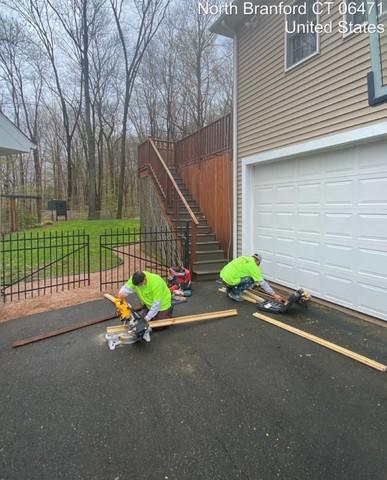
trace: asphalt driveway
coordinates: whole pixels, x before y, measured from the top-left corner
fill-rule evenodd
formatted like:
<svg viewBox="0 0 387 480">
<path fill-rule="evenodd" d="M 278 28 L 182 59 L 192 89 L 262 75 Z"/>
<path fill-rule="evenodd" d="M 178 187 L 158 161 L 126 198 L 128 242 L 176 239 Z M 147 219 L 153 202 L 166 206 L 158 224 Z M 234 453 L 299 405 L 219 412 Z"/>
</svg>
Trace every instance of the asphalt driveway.
<svg viewBox="0 0 387 480">
<path fill-rule="evenodd" d="M 188 304 L 176 307 L 175 316 L 238 307 L 239 317 L 174 327 L 154 333 L 151 344 L 123 346 L 112 352 L 108 350 L 103 337 L 106 326 L 119 323 L 111 321 L 16 349 L 10 348 L 13 341 L 79 322 L 108 315 L 112 310 L 111 304 L 102 300 L 0 324 L 0 480 L 101 480 L 148 479 L 173 480 L 198 479 L 305 480 L 332 479 L 383 480 L 387 478 L 387 373 L 381 373 L 258 320 L 252 316 L 255 306 L 245 303 L 236 305 L 217 292 L 218 285 L 213 282 L 197 284 Z M 296 310 L 291 314 L 277 318 L 387 364 L 387 329 L 312 305 L 307 310 Z"/>
</svg>

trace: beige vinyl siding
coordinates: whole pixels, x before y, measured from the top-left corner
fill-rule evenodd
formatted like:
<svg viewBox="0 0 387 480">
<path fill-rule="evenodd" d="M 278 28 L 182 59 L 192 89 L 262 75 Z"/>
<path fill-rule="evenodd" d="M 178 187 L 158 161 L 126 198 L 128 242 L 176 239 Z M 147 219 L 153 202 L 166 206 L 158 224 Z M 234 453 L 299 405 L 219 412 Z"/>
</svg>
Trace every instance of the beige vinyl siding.
<svg viewBox="0 0 387 480">
<path fill-rule="evenodd" d="M 241 180 L 241 158 L 276 148 L 282 147 L 377 122 L 387 117 L 387 104 L 374 107 L 368 106 L 368 90 L 366 76 L 370 70 L 369 39 L 367 34 L 355 34 L 344 37 L 337 31 L 338 23 L 343 19 L 336 9 L 333 15 L 320 17 L 320 24 L 333 20 L 333 34 L 320 34 L 320 53 L 287 72 L 284 71 L 285 49 L 284 18 L 279 16 L 261 16 L 254 25 L 243 26 L 238 34 L 237 80 L 238 90 L 237 106 L 238 152 L 237 183 L 237 218 L 238 252 L 241 253 L 241 207 L 242 203 Z"/>
</svg>

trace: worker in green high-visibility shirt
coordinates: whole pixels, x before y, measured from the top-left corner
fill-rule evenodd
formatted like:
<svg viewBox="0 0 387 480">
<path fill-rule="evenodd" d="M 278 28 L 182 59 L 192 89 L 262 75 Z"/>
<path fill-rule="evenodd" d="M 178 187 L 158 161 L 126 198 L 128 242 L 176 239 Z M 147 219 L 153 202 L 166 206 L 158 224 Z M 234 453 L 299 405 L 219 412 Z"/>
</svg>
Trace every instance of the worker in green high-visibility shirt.
<svg viewBox="0 0 387 480">
<path fill-rule="evenodd" d="M 171 293 L 165 281 L 159 275 L 144 271 L 136 271 L 121 288 L 118 294 L 118 298 L 122 299 L 132 293 L 136 293 L 139 299 L 144 306 L 143 310 L 140 312 L 147 321 L 154 320 L 159 320 L 169 318 L 172 316 Z"/>
<path fill-rule="evenodd" d="M 241 301 L 241 293 L 255 284 L 259 285 L 266 293 L 272 296 L 275 301 L 279 302 L 283 301 L 283 298 L 273 290 L 269 283 L 265 280 L 260 267 L 262 256 L 256 253 L 251 256 L 242 256 L 235 259 L 230 262 L 221 270 L 220 275 L 222 281 L 226 284 L 228 297 L 237 301 Z"/>
</svg>

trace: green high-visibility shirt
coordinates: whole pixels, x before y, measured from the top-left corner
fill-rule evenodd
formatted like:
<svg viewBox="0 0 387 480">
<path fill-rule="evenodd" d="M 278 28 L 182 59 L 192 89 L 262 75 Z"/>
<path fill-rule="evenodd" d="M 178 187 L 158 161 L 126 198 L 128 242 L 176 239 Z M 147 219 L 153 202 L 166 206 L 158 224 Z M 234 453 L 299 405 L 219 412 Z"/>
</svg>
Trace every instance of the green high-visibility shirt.
<svg viewBox="0 0 387 480">
<path fill-rule="evenodd" d="M 260 268 L 256 263 L 253 257 L 249 256 L 242 256 L 235 259 L 230 262 L 221 270 L 220 275 L 221 279 L 228 285 L 233 286 L 238 285 L 243 277 L 250 277 L 256 282 L 260 282 L 264 280 L 264 278 Z"/>
<path fill-rule="evenodd" d="M 149 309 L 155 301 L 160 301 L 160 311 L 168 310 L 171 306 L 171 293 L 166 283 L 159 275 L 144 271 L 146 279 L 146 283 L 140 286 L 134 285 L 132 281 L 132 277 L 127 281 L 126 286 L 135 291 L 142 303 Z"/>
</svg>

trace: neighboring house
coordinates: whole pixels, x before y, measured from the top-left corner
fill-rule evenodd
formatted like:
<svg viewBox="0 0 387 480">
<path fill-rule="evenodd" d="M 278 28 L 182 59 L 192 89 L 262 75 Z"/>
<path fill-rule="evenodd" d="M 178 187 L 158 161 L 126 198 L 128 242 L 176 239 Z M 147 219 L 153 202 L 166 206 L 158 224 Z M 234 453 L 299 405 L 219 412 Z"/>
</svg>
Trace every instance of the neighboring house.
<svg viewBox="0 0 387 480">
<path fill-rule="evenodd" d="M 234 38 L 234 212 L 234 253 L 249 254 L 257 251 L 263 254 L 263 269 L 268 278 L 287 287 L 304 287 L 317 297 L 387 320 L 387 103 L 369 107 L 367 81 L 370 64 L 369 38 L 367 34 L 344 35 L 337 30 L 338 22 L 344 20 L 336 7 L 331 14 L 323 13 L 318 20 L 322 25 L 332 21 L 333 33 L 307 33 L 285 34 L 285 15 L 244 16 L 239 13 L 220 17 L 211 28 L 213 32 Z M 309 12 L 309 19 L 316 22 L 313 12 Z M 363 20 L 346 17 L 357 22 Z"/>
<path fill-rule="evenodd" d="M 28 153 L 32 149 L 36 148 L 36 145 L 34 144 L 0 111 L 0 155 L 7 155 L 17 153 Z"/>
<path fill-rule="evenodd" d="M 0 157 L 15 154 L 28 153 L 37 146 L 33 143 L 0 111 Z M 17 198 L 31 199 L 36 197 L 28 197 L 14 194 L 2 193 L 3 185 L 0 185 L 0 200 L 5 199 L 7 203 L 3 205 L 0 202 L 0 234 L 6 233 L 9 231 L 17 231 L 17 208 L 16 204 Z"/>
</svg>

